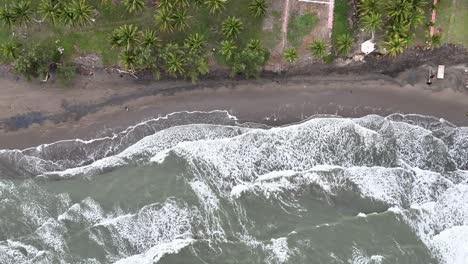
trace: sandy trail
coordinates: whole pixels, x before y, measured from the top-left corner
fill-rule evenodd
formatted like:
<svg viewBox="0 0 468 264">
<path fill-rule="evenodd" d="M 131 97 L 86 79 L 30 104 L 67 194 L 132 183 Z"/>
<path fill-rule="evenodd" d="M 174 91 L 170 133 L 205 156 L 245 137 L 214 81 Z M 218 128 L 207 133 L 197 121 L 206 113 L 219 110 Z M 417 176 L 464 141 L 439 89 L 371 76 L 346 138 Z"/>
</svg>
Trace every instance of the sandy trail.
<svg viewBox="0 0 468 264">
<path fill-rule="evenodd" d="M 288 23 L 289 19 L 290 7 L 290 0 L 285 0 L 285 6 L 282 19 L 282 48 L 283 52 L 286 46 L 287 36 Z"/>
</svg>

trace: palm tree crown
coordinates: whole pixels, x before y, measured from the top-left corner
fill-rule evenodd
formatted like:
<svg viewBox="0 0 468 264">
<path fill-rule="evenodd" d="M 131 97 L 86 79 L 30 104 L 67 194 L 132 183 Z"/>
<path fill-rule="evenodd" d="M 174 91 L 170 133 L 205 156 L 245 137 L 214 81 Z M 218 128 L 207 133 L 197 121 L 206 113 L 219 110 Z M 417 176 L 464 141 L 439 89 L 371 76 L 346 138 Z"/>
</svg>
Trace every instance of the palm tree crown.
<svg viewBox="0 0 468 264">
<path fill-rule="evenodd" d="M 133 25 L 124 25 L 119 28 L 114 30 L 112 35 L 111 38 L 111 42 L 113 46 L 119 47 L 123 47 L 127 50 L 131 50 L 139 41 L 138 34 L 138 27 L 137 27 Z"/>
<path fill-rule="evenodd" d="M 172 32 L 173 30 L 173 25 L 174 21 L 173 17 L 169 8 L 162 8 L 156 13 L 155 17 L 156 23 L 158 26 L 160 31 L 167 32 Z"/>
<path fill-rule="evenodd" d="M 353 40 L 352 36 L 348 34 L 343 34 L 339 36 L 338 36 L 336 40 L 336 48 L 339 54 L 340 53 L 342 55 L 347 55 L 351 51 Z"/>
<path fill-rule="evenodd" d="M 235 41 L 229 40 L 224 40 L 221 42 L 221 46 L 220 53 L 226 57 L 229 60 L 233 57 L 234 53 L 237 49 L 237 47 L 234 42 Z"/>
<path fill-rule="evenodd" d="M 123 5 L 124 3 L 124 7 L 125 6 L 128 13 L 135 13 L 140 12 L 143 10 L 144 6 L 144 1 L 142 0 L 124 0 Z"/>
<path fill-rule="evenodd" d="M 33 12 L 31 6 L 31 2 L 27 1 L 18 1 L 20 2 L 15 2 L 12 7 L 12 11 L 14 16 L 14 20 L 21 26 L 29 24 L 31 21 L 31 16 Z"/>
<path fill-rule="evenodd" d="M 210 13 L 212 14 L 218 12 L 219 12 L 224 9 L 225 9 L 225 4 L 226 0 L 205 0 L 205 4 L 208 8 Z"/>
<path fill-rule="evenodd" d="M 398 37 L 392 37 L 392 38 L 388 40 L 385 44 L 387 50 L 387 54 L 391 56 L 395 56 L 398 54 L 403 52 L 404 50 L 405 45 L 406 47 L 407 42 L 405 39 Z"/>
<path fill-rule="evenodd" d="M 90 24 L 93 20 L 92 16 L 93 12 L 93 7 L 87 4 L 85 0 L 74 0 L 65 7 L 62 14 L 65 24 L 70 25 L 75 25 L 84 26 Z"/>
<path fill-rule="evenodd" d="M 4 26 L 5 24 L 8 28 L 12 28 L 14 26 L 15 20 L 16 22 L 15 16 L 11 9 L 7 6 L 4 6 L 6 7 L 0 9 L 0 19 L 2 22 Z"/>
<path fill-rule="evenodd" d="M 38 8 L 38 13 L 42 16 L 43 20 L 45 20 L 52 24 L 52 25 L 56 25 L 58 21 L 59 21 L 62 14 L 62 11 L 61 6 L 59 2 L 55 3 L 51 0 L 42 0 Z"/>
<path fill-rule="evenodd" d="M 325 42 L 324 42 L 320 40 L 316 40 L 312 42 L 309 47 L 310 50 L 313 55 L 314 56 L 318 58 L 322 58 L 325 56 L 326 48 Z"/>
<path fill-rule="evenodd" d="M 286 62 L 291 63 L 295 62 L 298 58 L 297 52 L 295 48 L 288 48 L 284 53 L 284 57 L 286 61 Z"/>
<path fill-rule="evenodd" d="M 226 37 L 237 38 L 240 32 L 243 28 L 243 24 L 239 18 L 231 16 L 229 16 L 222 24 L 222 31 L 223 33 Z"/>
<path fill-rule="evenodd" d="M 141 43 L 144 48 L 152 49 L 155 48 L 159 47 L 161 40 L 156 34 L 153 30 L 146 30 L 146 31 L 141 33 L 142 37 L 140 38 L 142 39 Z"/>
<path fill-rule="evenodd" d="M 194 34 L 190 34 L 187 38 L 185 42 L 185 45 L 189 47 L 190 51 L 197 53 L 201 52 L 204 48 L 206 44 L 206 42 L 205 38 L 202 34 L 196 33 Z"/>
<path fill-rule="evenodd" d="M 267 8 L 266 0 L 252 0 L 252 1 L 249 5 L 249 9 L 253 16 L 255 17 L 259 17 L 265 15 Z"/>
<path fill-rule="evenodd" d="M 189 27 L 187 23 L 187 20 L 191 17 L 188 15 L 188 11 L 185 9 L 180 9 L 176 11 L 173 16 L 173 22 L 176 29 L 182 31 Z"/>
</svg>

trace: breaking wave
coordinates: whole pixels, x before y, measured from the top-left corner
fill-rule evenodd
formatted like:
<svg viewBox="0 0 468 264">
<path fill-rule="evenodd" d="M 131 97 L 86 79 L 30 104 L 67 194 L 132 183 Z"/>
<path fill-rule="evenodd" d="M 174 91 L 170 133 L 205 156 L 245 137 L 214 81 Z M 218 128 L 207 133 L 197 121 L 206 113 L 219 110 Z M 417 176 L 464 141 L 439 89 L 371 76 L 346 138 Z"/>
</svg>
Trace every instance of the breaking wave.
<svg viewBox="0 0 468 264">
<path fill-rule="evenodd" d="M 447 121 L 425 116 L 396 114 L 385 117 L 373 115 L 355 119 L 332 117 L 317 117 L 298 124 L 275 128 L 239 124 L 236 118 L 223 111 L 208 112 L 181 112 L 141 123 L 111 137 L 87 141 L 77 140 L 63 141 L 23 150 L 0 150 L 0 263 L 309 263 L 433 263 L 462 264 L 468 261 L 468 128 L 455 126 Z"/>
</svg>

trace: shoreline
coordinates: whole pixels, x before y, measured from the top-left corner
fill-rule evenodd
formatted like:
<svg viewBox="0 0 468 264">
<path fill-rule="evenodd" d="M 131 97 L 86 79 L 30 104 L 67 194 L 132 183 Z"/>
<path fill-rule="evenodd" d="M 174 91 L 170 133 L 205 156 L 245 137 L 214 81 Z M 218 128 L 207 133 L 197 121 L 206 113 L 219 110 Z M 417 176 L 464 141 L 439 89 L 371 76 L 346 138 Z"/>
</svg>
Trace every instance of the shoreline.
<svg viewBox="0 0 468 264">
<path fill-rule="evenodd" d="M 437 64 L 427 63 L 427 59 L 415 60 L 411 66 L 402 61 L 411 60 L 411 54 L 396 60 L 403 60 L 387 66 L 384 59 L 373 71 L 368 70 L 375 62 L 353 63 L 349 66 L 311 65 L 278 74 L 265 74 L 264 79 L 254 80 L 225 79 L 221 76 L 205 80 L 195 85 L 185 81 L 166 80 L 155 82 L 116 77 L 104 72 L 98 72 L 92 77 L 81 77 L 75 88 L 66 89 L 50 87 L 44 88 L 40 85 L 4 77 L 0 79 L 0 86 L 4 90 L 0 96 L 0 149 L 21 149 L 62 140 L 79 138 L 85 140 L 109 135 L 141 122 L 175 112 L 225 110 L 238 118 L 240 122 L 255 122 L 275 126 L 298 122 L 316 114 L 331 114 L 346 117 L 358 117 L 370 114 L 388 115 L 394 113 L 429 115 L 445 119 L 457 125 L 468 126 L 468 117 L 464 115 L 468 110 L 468 76 L 465 72 L 467 53 L 444 58 L 453 62 L 446 65 L 446 80 L 437 80 L 430 86 L 425 84 L 429 67 L 435 68 Z M 447 51 L 440 48 L 431 57 Z"/>
</svg>

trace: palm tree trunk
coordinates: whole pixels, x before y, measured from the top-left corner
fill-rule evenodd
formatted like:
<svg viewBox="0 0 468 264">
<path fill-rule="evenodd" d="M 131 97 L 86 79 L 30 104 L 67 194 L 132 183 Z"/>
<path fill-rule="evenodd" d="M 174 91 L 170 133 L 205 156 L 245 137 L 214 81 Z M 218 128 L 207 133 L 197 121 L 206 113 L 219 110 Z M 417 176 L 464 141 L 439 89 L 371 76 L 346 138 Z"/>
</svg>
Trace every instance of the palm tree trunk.
<svg viewBox="0 0 468 264">
<path fill-rule="evenodd" d="M 371 33 L 371 42 L 374 42 L 375 32 L 375 30 L 372 30 Z"/>
</svg>

